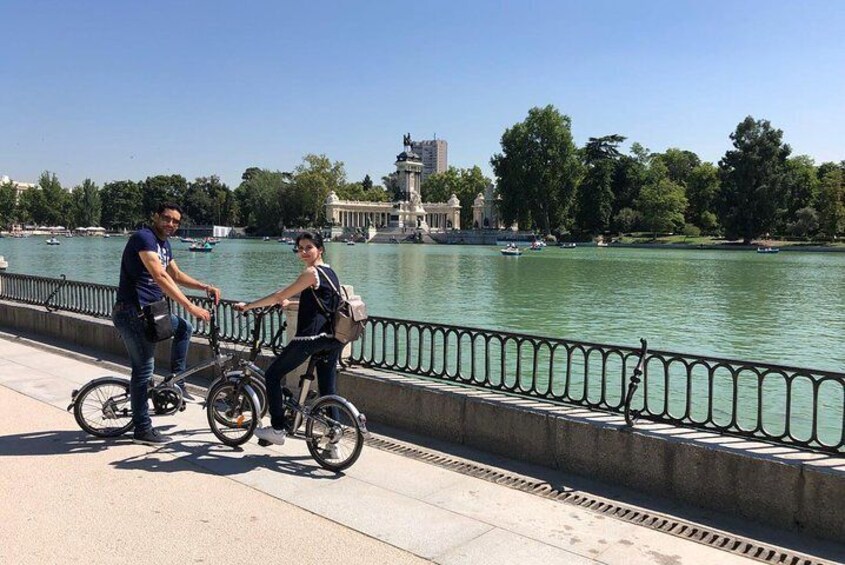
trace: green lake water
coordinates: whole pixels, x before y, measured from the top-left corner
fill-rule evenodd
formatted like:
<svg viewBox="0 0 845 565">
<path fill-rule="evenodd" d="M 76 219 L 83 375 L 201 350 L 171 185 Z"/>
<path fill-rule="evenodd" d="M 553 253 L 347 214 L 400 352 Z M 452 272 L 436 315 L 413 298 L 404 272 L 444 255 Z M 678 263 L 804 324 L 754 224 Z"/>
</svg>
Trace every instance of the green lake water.
<svg viewBox="0 0 845 565">
<path fill-rule="evenodd" d="M 768 255 L 745 251 L 630 249 L 585 247 L 573 249 L 547 248 L 518 257 L 503 257 L 494 246 L 357 245 L 327 244 L 327 261 L 366 299 L 371 314 L 376 315 L 529 333 L 585 341 L 636 346 L 640 337 L 647 337 L 651 348 L 840 371 L 845 370 L 845 253 L 783 253 Z M 254 299 L 292 281 L 302 266 L 290 246 L 273 241 L 226 240 L 208 254 L 190 253 L 185 243 L 173 241 L 174 255 L 180 267 L 191 275 L 220 286 L 228 299 Z M 0 238 L 0 252 L 10 264 L 8 272 L 55 277 L 64 274 L 71 279 L 116 285 L 124 238 L 60 238 L 61 246 L 46 246 L 43 236 L 24 239 Z"/>
<path fill-rule="evenodd" d="M 327 244 L 326 261 L 336 269 L 344 284 L 351 284 L 366 301 L 372 315 L 467 326 L 634 347 L 642 336 L 655 349 L 837 371 L 845 371 L 845 253 L 782 253 L 769 255 L 746 251 L 683 250 L 580 247 L 573 249 L 548 248 L 516 257 L 501 256 L 497 247 L 472 246 Z M 210 253 L 189 253 L 187 244 L 173 240 L 174 255 L 180 268 L 198 279 L 218 285 L 228 299 L 256 299 L 292 281 L 303 267 L 290 245 L 258 240 L 224 240 Z M 9 263 L 9 272 L 116 285 L 125 238 L 60 238 L 61 246 L 46 246 L 44 236 L 24 239 L 0 238 L 0 253 Z M 720 370 L 715 373 L 714 404 L 708 408 L 707 375 L 694 370 L 690 393 L 693 418 L 703 420 L 711 409 L 717 422 L 730 423 L 732 399 L 736 393 L 740 425 L 753 430 L 756 421 L 758 389 L 757 378 L 742 379 L 735 394 L 728 374 Z M 825 441 L 836 442 L 841 432 L 845 402 L 842 386 L 829 381 L 817 391 L 820 414 L 816 424 Z M 792 431 L 807 438 L 813 425 L 810 407 L 815 392 L 808 381 L 795 384 L 790 407 Z M 781 380 L 764 381 L 762 416 L 770 431 L 782 430 L 786 392 Z M 682 414 L 687 393 L 683 384 L 669 396 L 670 413 Z M 623 386 L 620 374 L 609 381 L 611 397 L 620 398 Z M 655 402 L 663 398 L 661 379 L 651 380 Z M 671 371 L 680 370 L 678 383 L 684 383 L 682 366 Z M 570 385 L 584 376 L 573 375 Z M 602 393 L 594 387 L 587 395 Z"/>
</svg>

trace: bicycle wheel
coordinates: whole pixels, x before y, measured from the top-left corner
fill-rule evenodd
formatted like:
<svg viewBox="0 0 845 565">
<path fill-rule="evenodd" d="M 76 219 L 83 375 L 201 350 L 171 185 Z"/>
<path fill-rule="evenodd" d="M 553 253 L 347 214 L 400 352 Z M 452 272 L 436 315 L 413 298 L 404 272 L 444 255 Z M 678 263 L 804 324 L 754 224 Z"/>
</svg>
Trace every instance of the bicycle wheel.
<svg viewBox="0 0 845 565">
<path fill-rule="evenodd" d="M 74 400 L 74 416 L 77 423 L 85 432 L 93 436 L 105 438 L 119 436 L 129 431 L 133 426 L 130 399 L 130 382 L 126 379 L 115 377 L 109 377 L 94 380 L 87 384 L 79 391 Z"/>
<path fill-rule="evenodd" d="M 207 416 L 210 428 L 216 437 L 224 444 L 233 447 L 246 443 L 252 436 L 259 420 L 258 410 L 251 396 L 231 382 L 223 382 L 217 384 L 209 392 L 207 400 Z"/>
<path fill-rule="evenodd" d="M 333 398 L 321 398 L 314 404 L 307 419 L 305 434 L 307 447 L 311 455 L 319 465 L 328 470 L 338 472 L 351 466 L 358 458 L 361 452 L 364 440 L 358 420 L 346 405 Z"/>
</svg>

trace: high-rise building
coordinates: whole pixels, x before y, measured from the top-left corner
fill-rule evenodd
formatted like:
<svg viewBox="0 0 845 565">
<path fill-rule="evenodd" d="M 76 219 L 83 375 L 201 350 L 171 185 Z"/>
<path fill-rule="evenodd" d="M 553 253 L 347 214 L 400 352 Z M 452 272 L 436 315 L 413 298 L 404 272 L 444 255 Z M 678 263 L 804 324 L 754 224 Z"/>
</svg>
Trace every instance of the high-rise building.
<svg viewBox="0 0 845 565">
<path fill-rule="evenodd" d="M 446 141 L 441 139 L 433 139 L 435 140 L 413 141 L 410 146 L 411 151 L 419 155 L 423 163 L 422 180 L 423 184 L 429 175 L 446 171 L 448 167 L 447 154 L 447 149 L 448 145 Z"/>
</svg>

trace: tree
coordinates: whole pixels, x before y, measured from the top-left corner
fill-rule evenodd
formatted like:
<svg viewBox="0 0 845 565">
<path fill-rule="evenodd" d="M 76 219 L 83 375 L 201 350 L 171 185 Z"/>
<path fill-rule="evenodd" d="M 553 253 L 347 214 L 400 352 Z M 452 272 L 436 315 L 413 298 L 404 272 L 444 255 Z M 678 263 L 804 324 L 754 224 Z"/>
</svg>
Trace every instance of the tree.
<svg viewBox="0 0 845 565">
<path fill-rule="evenodd" d="M 669 148 L 664 153 L 654 155 L 653 159 L 661 161 L 666 166 L 668 177 L 671 181 L 686 187 L 690 176 L 693 170 L 701 164 L 700 158 L 693 152 L 676 148 Z"/>
<path fill-rule="evenodd" d="M 111 229 L 133 229 L 145 221 L 149 216 L 143 213 L 141 185 L 133 181 L 126 180 L 124 181 L 115 181 L 104 184 L 100 193 L 102 205 L 102 213 L 101 222 L 104 227 Z"/>
<path fill-rule="evenodd" d="M 16 198 L 17 190 L 12 180 L 4 183 L 0 184 L 0 225 L 7 227 L 16 220 Z"/>
<path fill-rule="evenodd" d="M 55 173 L 44 171 L 41 175 L 38 183 L 42 198 L 35 200 L 35 208 L 31 210 L 34 221 L 39 224 L 55 226 L 60 224 L 65 221 L 66 213 L 66 207 L 69 200 L 69 193 L 63 189 Z"/>
<path fill-rule="evenodd" d="M 720 186 L 718 168 L 711 163 L 705 162 L 693 168 L 687 178 L 686 189 L 686 194 L 688 201 L 688 207 L 685 214 L 687 221 L 701 227 L 705 233 L 711 233 L 718 226 L 712 222 L 716 217 L 714 211 L 716 207 Z M 704 214 L 709 214 L 705 220 Z"/>
<path fill-rule="evenodd" d="M 382 177 L 382 183 L 385 191 L 388 195 L 390 199 L 398 200 L 398 192 L 400 191 L 400 187 L 398 177 L 398 173 L 395 171 Z"/>
<path fill-rule="evenodd" d="M 648 166 L 642 160 L 627 155 L 622 155 L 615 163 L 612 188 L 613 192 L 613 198 L 612 209 L 615 218 L 621 210 L 626 208 L 633 209 L 642 187 L 647 182 Z"/>
<path fill-rule="evenodd" d="M 380 189 L 370 190 L 366 190 L 362 183 L 347 183 L 337 191 L 337 195 L 341 200 L 345 200 L 379 202 L 384 202 L 388 201 L 388 193 Z"/>
<path fill-rule="evenodd" d="M 631 208 L 626 208 L 621 209 L 614 217 L 613 223 L 616 230 L 621 233 L 633 231 L 641 221 L 641 214 Z"/>
<path fill-rule="evenodd" d="M 157 175 L 152 177 L 148 177 L 141 183 L 139 183 L 143 196 L 143 204 L 142 213 L 144 218 L 149 218 L 157 210 L 159 205 L 164 202 L 172 202 L 182 206 L 185 204 L 185 199 L 188 188 L 188 183 L 184 176 L 178 175 Z M 184 224 L 189 224 L 193 222 L 190 216 L 182 219 Z"/>
<path fill-rule="evenodd" d="M 185 194 L 181 202 L 183 209 L 183 225 L 187 221 L 194 224 L 203 225 L 220 225 L 232 223 L 233 217 L 234 197 L 226 184 L 221 182 L 215 174 L 208 177 L 198 177 L 192 182 L 188 184 Z"/>
<path fill-rule="evenodd" d="M 308 154 L 303 158 L 303 162 L 295 168 L 293 175 L 291 189 L 285 192 L 283 206 L 283 215 L 286 219 L 286 225 L 301 225 L 320 226 L 325 223 L 325 201 L 331 191 L 340 192 L 346 183 L 346 175 L 343 162 L 338 161 L 333 162 L 325 155 Z"/>
<path fill-rule="evenodd" d="M 543 108 L 536 107 L 529 110 L 527 118 L 504 132 L 501 139 L 502 152 L 494 155 L 490 160 L 498 181 L 498 191 L 501 199 L 499 208 L 505 225 L 517 222 L 524 228 L 538 228 L 547 234 L 553 230 L 563 231 L 572 224 L 571 211 L 581 172 L 577 150 L 572 139 L 570 118 L 562 114 L 551 104 Z"/>
<path fill-rule="evenodd" d="M 285 172 L 262 170 L 249 175 L 249 180 L 244 180 L 235 191 L 234 195 L 240 214 L 240 221 L 251 232 L 261 235 L 278 234 L 281 226 L 285 225 L 285 219 L 282 215 L 282 202 L 285 194 L 292 184 L 292 175 Z"/>
<path fill-rule="evenodd" d="M 461 206 L 461 226 L 465 228 L 471 227 L 473 212 L 472 206 L 477 195 L 485 191 L 491 180 L 483 175 L 479 166 L 465 169 L 460 169 L 452 167 L 441 173 L 435 173 L 429 176 L 424 183 L 421 190 L 423 198 L 426 202 L 447 202 L 453 194 L 458 198 Z"/>
<path fill-rule="evenodd" d="M 788 225 L 787 231 L 793 235 L 802 238 L 807 238 L 813 235 L 818 231 L 819 225 L 818 212 L 812 207 L 806 207 L 798 210 L 796 214 L 796 220 Z"/>
<path fill-rule="evenodd" d="M 788 158 L 785 164 L 784 181 L 784 189 L 786 201 L 785 206 L 786 210 L 783 218 L 781 228 L 797 220 L 797 211 L 814 204 L 819 190 L 820 180 L 816 174 L 816 169 L 813 159 L 805 155 Z"/>
<path fill-rule="evenodd" d="M 845 190 L 843 186 L 843 176 L 841 170 L 831 169 L 822 180 L 816 203 L 816 209 L 818 213 L 819 229 L 830 239 L 834 239 L 838 233 L 842 231 L 845 220 L 845 205 L 843 205 L 843 194 Z"/>
<path fill-rule="evenodd" d="M 780 212 L 785 205 L 784 182 L 785 162 L 791 151 L 790 147 L 782 142 L 783 131 L 773 128 L 767 120 L 755 120 L 749 115 L 737 127 L 730 137 L 735 149 L 727 151 L 719 163 L 721 186 L 719 206 L 720 220 L 729 239 L 741 237 L 746 244 L 759 235 L 773 231 Z"/>
<path fill-rule="evenodd" d="M 666 178 L 662 178 L 643 187 L 638 202 L 638 207 L 642 215 L 644 223 L 654 235 L 655 239 L 659 232 L 673 231 L 684 225 L 684 218 L 683 213 L 687 205 L 687 200 L 682 186 Z"/>
<path fill-rule="evenodd" d="M 583 180 L 578 187 L 576 224 L 579 231 L 593 234 L 602 233 L 609 230 L 613 213 L 614 187 L 614 175 L 616 167 L 616 162 L 620 156 L 617 146 L 627 138 L 617 134 L 597 138 L 590 138 L 582 151 L 585 158 L 586 174 Z"/>
<path fill-rule="evenodd" d="M 95 183 L 90 179 L 86 178 L 81 185 L 74 188 L 71 194 L 70 217 L 68 223 L 73 226 L 78 227 L 99 226 L 101 221 L 102 205 L 99 189 Z"/>
<path fill-rule="evenodd" d="M 366 174 L 362 182 L 361 181 L 361 185 L 364 191 L 369 191 L 372 189 L 373 185 L 372 179 L 370 178 L 369 174 Z"/>
</svg>

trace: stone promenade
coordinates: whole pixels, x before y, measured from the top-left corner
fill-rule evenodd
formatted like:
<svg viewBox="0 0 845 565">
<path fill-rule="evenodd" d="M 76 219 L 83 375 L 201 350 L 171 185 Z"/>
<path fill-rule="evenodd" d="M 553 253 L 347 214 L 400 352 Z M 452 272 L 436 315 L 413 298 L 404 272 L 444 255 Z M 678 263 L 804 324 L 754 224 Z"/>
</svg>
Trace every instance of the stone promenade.
<svg viewBox="0 0 845 565">
<path fill-rule="evenodd" d="M 85 436 L 66 409 L 72 391 L 94 377 L 119 372 L 92 358 L 30 344 L 7 333 L 0 338 L 0 563 L 256 563 L 277 562 L 367 564 L 379 563 L 506 564 L 739 564 L 759 561 L 619 520 L 577 506 L 547 499 L 367 445 L 354 467 L 339 476 L 323 470 L 309 457 L 302 439 L 290 439 L 285 446 L 261 448 L 254 440 L 238 451 L 220 445 L 208 430 L 204 411 L 197 404 L 174 416 L 156 418 L 155 424 L 175 441 L 160 449 L 132 444 L 128 436 L 108 442 Z M 811 563 L 838 562 L 837 545 L 819 545 L 827 560 L 816 558 Z"/>
</svg>

